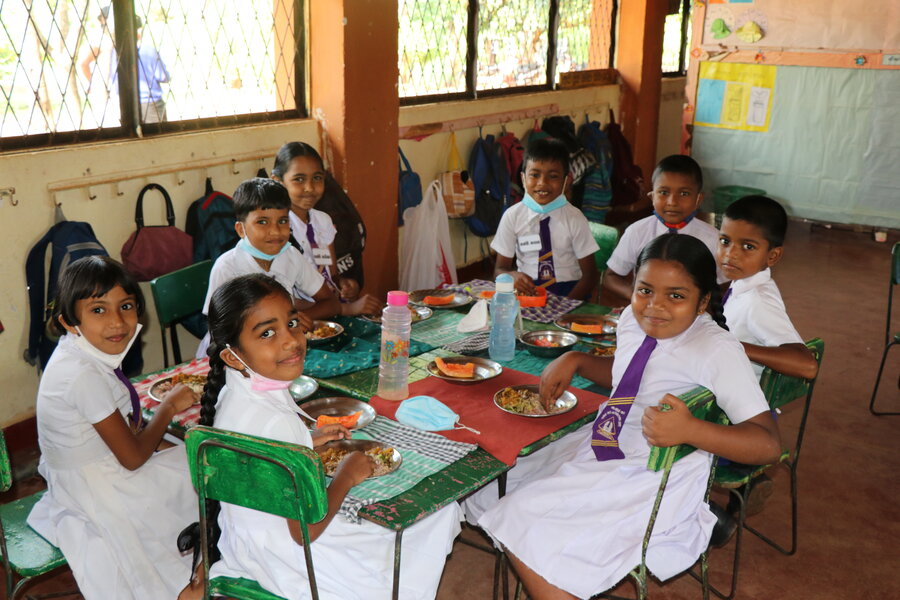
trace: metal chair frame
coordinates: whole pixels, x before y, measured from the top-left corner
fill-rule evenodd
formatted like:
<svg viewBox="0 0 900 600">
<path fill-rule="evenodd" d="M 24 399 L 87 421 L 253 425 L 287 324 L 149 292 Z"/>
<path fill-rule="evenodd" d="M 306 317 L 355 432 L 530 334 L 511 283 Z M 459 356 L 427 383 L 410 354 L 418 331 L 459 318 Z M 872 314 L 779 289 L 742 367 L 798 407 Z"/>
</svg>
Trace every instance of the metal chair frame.
<svg viewBox="0 0 900 600">
<path fill-rule="evenodd" d="M 900 283 L 900 242 L 896 242 L 892 249 L 892 261 L 891 276 L 888 289 L 888 296 L 887 311 L 885 331 L 885 344 L 879 368 L 876 376 L 875 383 L 869 405 L 869 409 L 872 414 L 877 416 L 900 415 L 900 411 L 877 411 L 875 408 L 875 402 L 880 382 L 888 354 L 891 348 L 900 343 L 900 333 L 895 333 L 892 339 L 891 332 L 891 321 L 894 287 Z M 898 388 L 900 388 L 900 380 L 898 380 Z"/>
</svg>

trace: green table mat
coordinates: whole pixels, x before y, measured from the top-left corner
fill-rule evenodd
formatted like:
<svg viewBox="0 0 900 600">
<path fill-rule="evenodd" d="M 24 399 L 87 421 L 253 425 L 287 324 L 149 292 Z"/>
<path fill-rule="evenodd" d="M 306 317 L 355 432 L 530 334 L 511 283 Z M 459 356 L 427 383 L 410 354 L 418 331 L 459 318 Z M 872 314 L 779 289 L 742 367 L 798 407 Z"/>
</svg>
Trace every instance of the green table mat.
<svg viewBox="0 0 900 600">
<path fill-rule="evenodd" d="M 339 392 L 345 395 L 362 400 L 367 402 L 371 397 L 377 395 L 378 379 L 378 366 L 350 373 L 335 377 L 319 380 L 320 385 Z M 443 357 L 454 355 L 452 352 L 437 348 L 410 358 L 410 368 L 408 378 L 409 383 L 421 380 L 428 376 L 426 366 L 438 356 Z"/>
<path fill-rule="evenodd" d="M 505 361 L 500 363 L 505 367 L 538 376 L 540 376 L 547 365 L 555 359 L 535 356 L 526 349 L 519 347 L 514 357 L 511 361 Z M 570 385 L 581 389 L 585 389 L 595 384 L 592 381 L 575 374 Z M 590 351 L 590 346 L 578 342 L 573 348 L 573 350 L 585 352 Z M 483 355 L 487 356 L 487 352 Z"/>
<path fill-rule="evenodd" d="M 473 304 L 465 306 L 466 312 L 459 312 L 455 310 L 439 309 L 434 309 L 432 317 L 413 326 L 410 339 L 420 342 L 430 344 L 435 347 L 442 346 L 462 339 L 468 335 L 457 331 L 457 325 Z"/>
<path fill-rule="evenodd" d="M 329 344 L 308 348 L 304 369 L 304 374 L 320 379 L 336 377 L 375 367 L 379 364 L 381 326 L 361 319 L 339 318 L 337 320 L 345 329 L 344 334 Z M 410 346 L 410 357 L 432 350 L 437 345 L 411 339 Z"/>
</svg>

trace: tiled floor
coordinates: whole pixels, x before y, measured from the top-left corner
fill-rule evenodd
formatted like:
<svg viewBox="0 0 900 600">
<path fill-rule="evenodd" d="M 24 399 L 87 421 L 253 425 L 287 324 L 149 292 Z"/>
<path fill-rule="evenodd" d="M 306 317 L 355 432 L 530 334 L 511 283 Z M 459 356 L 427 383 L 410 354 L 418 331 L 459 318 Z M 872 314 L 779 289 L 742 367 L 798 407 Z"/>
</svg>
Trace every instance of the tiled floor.
<svg viewBox="0 0 900 600">
<path fill-rule="evenodd" d="M 892 236 L 887 243 L 875 243 L 869 234 L 792 223 L 784 259 L 775 269 L 775 275 L 797 329 L 804 338 L 822 337 L 827 345 L 813 403 L 799 470 L 800 503 L 799 550 L 795 556 L 783 557 L 752 536 L 746 536 L 738 599 L 900 599 L 900 581 L 897 576 L 900 529 L 900 478 L 893 462 L 900 449 L 900 417 L 873 417 L 868 411 L 868 403 L 883 345 L 885 307 L 891 245 L 898 239 Z M 446 566 L 438 600 L 490 599 L 493 565 L 491 556 L 458 542 Z M 763 529 L 787 533 L 788 515 L 786 470 L 775 473 L 776 495 L 752 522 Z M 658 600 L 700 598 L 698 583 L 685 575 L 660 585 L 653 581 L 649 596 Z M 879 402 L 900 408 L 897 383 L 900 372 L 900 350 L 895 350 L 883 379 Z M 723 581 L 731 558 L 731 546 L 711 553 L 712 581 Z M 71 589 L 72 580 L 63 574 L 33 589 L 56 590 Z M 788 409 L 778 422 L 785 432 L 793 431 L 798 421 L 797 411 Z M 900 311 L 896 311 L 893 331 L 900 331 Z M 634 586 L 624 584 L 620 591 L 631 595 Z M 477 533 L 468 530 L 463 535 L 477 540 Z"/>
</svg>

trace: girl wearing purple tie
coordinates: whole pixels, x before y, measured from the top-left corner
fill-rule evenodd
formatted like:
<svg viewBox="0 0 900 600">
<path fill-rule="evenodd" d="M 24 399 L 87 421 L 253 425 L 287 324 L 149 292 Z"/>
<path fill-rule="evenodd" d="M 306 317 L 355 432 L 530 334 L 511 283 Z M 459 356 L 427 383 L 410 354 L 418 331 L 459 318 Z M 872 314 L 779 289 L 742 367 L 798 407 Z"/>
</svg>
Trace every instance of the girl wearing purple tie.
<svg viewBox="0 0 900 600">
<path fill-rule="evenodd" d="M 191 556 L 181 556 L 175 546 L 178 533 L 197 518 L 197 497 L 192 487 L 183 445 L 157 451 L 172 416 L 190 407 L 198 396 L 180 383 L 165 395 L 153 418 L 144 424 L 136 391 L 120 369 L 121 361 L 138 334 L 145 301 L 138 285 L 119 263 L 105 256 L 90 256 L 71 263 L 60 277 L 53 322 L 63 334 L 42 376 L 36 406 L 41 462 L 38 470 L 47 481 L 48 491 L 29 514 L 28 525 L 62 550 L 85 599 L 174 599 L 191 576 Z"/>
<path fill-rule="evenodd" d="M 314 208 L 324 195 L 326 174 L 323 162 L 318 152 L 311 146 L 302 142 L 291 142 L 282 146 L 276 156 L 272 174 L 273 179 L 282 183 L 287 189 L 291 198 L 290 223 L 293 240 L 303 255 L 322 275 L 342 301 L 342 315 L 379 314 L 383 305 L 370 294 L 360 295 L 359 281 L 338 274 L 335 258 L 334 241 L 337 231 L 329 214 Z"/>
<path fill-rule="evenodd" d="M 640 254 L 631 304 L 620 317 L 614 360 L 571 351 L 555 361 L 542 373 L 541 392 L 544 402 L 559 396 L 576 372 L 614 390 L 609 401 L 601 406 L 594 422 L 523 460 L 509 473 L 514 490 L 484 513 L 477 522 L 508 550 L 511 561 L 533 599 L 586 598 L 616 585 L 640 560 L 642 541 L 661 475 L 646 468 L 651 444 L 665 447 L 687 442 L 702 450 L 680 460 L 673 468 L 648 549 L 647 563 L 655 577 L 664 581 L 691 566 L 707 546 L 716 519 L 703 501 L 712 453 L 749 464 L 764 464 L 776 460 L 780 451 L 780 436 L 744 351 L 725 328 L 714 260 L 704 243 L 690 236 L 662 235 L 651 242 Z M 734 425 L 726 427 L 695 419 L 676 396 L 699 386 L 709 388 Z"/>
<path fill-rule="evenodd" d="M 588 299 L 597 282 L 598 275 L 593 256 L 599 248 L 591 233 L 588 221 L 581 211 L 567 201 L 564 191 L 569 172 L 568 152 L 564 144 L 552 138 L 542 138 L 530 144 L 524 159 L 524 170 L 522 177 L 525 193 L 523 200 L 504 212 L 490 247 L 497 252 L 495 274 L 508 273 L 514 277 L 516 289 L 521 293 L 533 294 L 535 287 L 543 287 L 558 295 L 579 299 Z"/>
</svg>

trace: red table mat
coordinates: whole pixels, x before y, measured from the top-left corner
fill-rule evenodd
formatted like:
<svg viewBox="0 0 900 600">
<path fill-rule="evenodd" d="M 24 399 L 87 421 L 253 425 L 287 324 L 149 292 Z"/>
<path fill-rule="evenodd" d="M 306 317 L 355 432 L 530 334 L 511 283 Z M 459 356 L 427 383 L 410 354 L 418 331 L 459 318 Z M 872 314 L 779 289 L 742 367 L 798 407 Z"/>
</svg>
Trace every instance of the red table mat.
<svg viewBox="0 0 900 600">
<path fill-rule="evenodd" d="M 516 385 L 539 384 L 539 377 L 511 369 L 505 368 L 497 378 L 473 385 L 462 385 L 450 383 L 435 377 L 429 377 L 409 385 L 410 397 L 421 395 L 432 396 L 444 403 L 460 416 L 459 422 L 480 431 L 480 436 L 465 429 L 435 432 L 455 441 L 477 444 L 499 460 L 509 465 L 513 465 L 522 448 L 580 419 L 586 415 L 596 413 L 600 404 L 606 401 L 607 397 L 575 388 L 568 389 L 578 398 L 577 406 L 565 414 L 541 418 L 522 417 L 504 412 L 493 403 L 493 396 L 499 390 L 508 386 Z M 376 396 L 370 399 L 370 403 L 379 414 L 393 419 L 400 402 L 386 400 Z"/>
<path fill-rule="evenodd" d="M 207 358 L 195 359 L 188 363 L 164 372 L 154 374 L 133 385 L 139 395 L 142 409 L 148 409 L 154 412 L 159 403 L 149 396 L 149 390 L 156 381 L 167 378 L 179 373 L 192 374 L 206 374 L 209 370 L 209 362 Z M 186 429 L 196 426 L 199 422 L 201 406 L 196 404 L 186 410 L 175 415 L 173 421 Z"/>
</svg>

